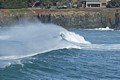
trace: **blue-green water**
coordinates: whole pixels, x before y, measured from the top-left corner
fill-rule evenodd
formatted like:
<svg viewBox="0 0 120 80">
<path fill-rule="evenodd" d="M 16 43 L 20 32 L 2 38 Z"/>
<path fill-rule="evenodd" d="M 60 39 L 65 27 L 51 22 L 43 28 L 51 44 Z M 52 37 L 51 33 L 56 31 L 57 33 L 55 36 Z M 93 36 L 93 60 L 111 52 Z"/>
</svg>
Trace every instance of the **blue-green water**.
<svg viewBox="0 0 120 80">
<path fill-rule="evenodd" d="M 13 64 L 3 67 L 0 68 L 0 80 L 120 80 L 120 36 L 120 32 L 118 31 L 107 31 L 89 30 L 85 30 L 71 29 L 70 31 L 74 32 L 83 36 L 86 40 L 91 42 L 91 44 L 89 45 L 83 46 L 85 45 L 81 45 L 81 49 L 73 48 L 56 49 L 51 51 L 45 52 L 44 52 L 41 54 L 37 54 L 33 56 L 29 57 L 26 57 L 19 60 L 16 60 Z M 4 62 L 6 61 L 7 62 L 5 59 Z M 0 62 L 1 64 L 2 62 L 2 61 Z"/>
</svg>

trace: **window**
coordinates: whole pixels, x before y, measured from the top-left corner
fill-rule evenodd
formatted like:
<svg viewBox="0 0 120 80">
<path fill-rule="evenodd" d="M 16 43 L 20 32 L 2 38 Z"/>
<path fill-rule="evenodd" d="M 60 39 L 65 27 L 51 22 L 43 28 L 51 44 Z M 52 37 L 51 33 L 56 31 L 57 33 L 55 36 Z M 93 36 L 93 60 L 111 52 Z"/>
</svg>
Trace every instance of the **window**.
<svg viewBox="0 0 120 80">
<path fill-rule="evenodd" d="M 100 7 L 100 4 L 87 4 L 88 7 Z"/>
<path fill-rule="evenodd" d="M 106 3 L 102 3 L 102 6 L 106 6 Z"/>
</svg>

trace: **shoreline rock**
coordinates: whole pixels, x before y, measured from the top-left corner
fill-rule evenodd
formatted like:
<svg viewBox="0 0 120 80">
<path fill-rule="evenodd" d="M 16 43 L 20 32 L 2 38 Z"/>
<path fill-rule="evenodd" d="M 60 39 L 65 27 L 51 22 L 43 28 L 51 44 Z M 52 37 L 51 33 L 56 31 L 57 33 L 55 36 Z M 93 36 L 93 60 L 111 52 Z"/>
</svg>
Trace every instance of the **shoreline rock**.
<svg viewBox="0 0 120 80">
<path fill-rule="evenodd" d="M 120 24 L 119 24 L 120 22 L 118 21 L 117 20 L 117 25 L 119 26 L 115 27 L 116 26 L 111 24 L 115 24 L 115 20 L 116 20 L 115 16 L 116 10 L 118 10 L 118 14 L 119 13 L 119 9 L 108 9 L 107 8 L 105 9 L 62 9 L 58 10 L 60 9 L 55 10 L 45 9 L 46 10 L 42 9 L 6 9 L 0 10 L 0 26 L 7 26 L 15 24 L 20 20 L 25 17 L 29 18 L 29 19 L 34 21 L 33 17 L 34 18 L 38 18 L 37 19 L 44 23 L 52 23 L 62 26 L 66 28 L 77 28 L 88 29 L 99 28 L 103 28 L 107 27 L 107 26 L 111 28 L 120 29 Z M 118 18 L 120 15 L 117 15 Z"/>
</svg>

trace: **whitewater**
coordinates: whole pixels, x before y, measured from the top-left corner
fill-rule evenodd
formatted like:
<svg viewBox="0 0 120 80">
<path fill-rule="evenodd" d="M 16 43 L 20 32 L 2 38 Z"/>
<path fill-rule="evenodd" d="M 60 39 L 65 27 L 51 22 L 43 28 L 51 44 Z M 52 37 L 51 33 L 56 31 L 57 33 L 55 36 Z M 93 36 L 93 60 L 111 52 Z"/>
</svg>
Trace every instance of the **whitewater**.
<svg viewBox="0 0 120 80">
<path fill-rule="evenodd" d="M 4 30 L 0 32 L 0 60 L 5 60 L 16 59 L 31 56 L 35 55 L 39 53 L 42 53 L 53 50 L 67 48 L 80 48 L 80 46 L 76 46 L 76 45 L 72 43 L 81 43 L 90 44 L 90 42 L 86 41 L 85 41 L 84 37 L 81 36 L 72 32 L 70 32 L 63 28 L 59 26 L 51 24 L 46 24 L 35 22 L 37 23 L 26 23 L 17 25 L 9 28 L 9 27 L 4 28 Z"/>
<path fill-rule="evenodd" d="M 0 80 L 53 80 L 105 80 L 103 79 L 110 80 L 119 80 L 120 78 L 120 67 L 119 69 L 120 63 L 120 35 L 119 37 L 120 32 L 112 30 L 106 29 L 82 30 L 84 29 L 71 29 L 67 30 L 63 28 L 60 26 L 52 24 L 44 24 L 40 22 L 31 22 L 27 21 L 27 22 L 23 20 L 23 21 L 15 25 L 6 27 L 1 27 L 0 30 Z"/>
<path fill-rule="evenodd" d="M 9 27 L 1 28 L 0 35 L 0 59 L 3 64 L 11 64 L 10 59 L 11 61 L 15 60 L 17 61 L 25 57 L 28 57 L 36 55 L 42 53 L 48 52 L 54 50 L 68 48 L 73 48 L 89 50 L 118 50 L 119 52 L 120 48 L 120 44 L 101 44 L 92 44 L 88 41 L 85 40 L 83 36 L 80 35 L 73 32 L 67 30 L 59 26 L 52 24 L 44 24 L 40 22 L 35 22 L 29 23 L 31 22 L 26 22 L 26 23 L 15 25 L 11 27 Z M 7 63 L 5 62 L 8 61 Z"/>
</svg>

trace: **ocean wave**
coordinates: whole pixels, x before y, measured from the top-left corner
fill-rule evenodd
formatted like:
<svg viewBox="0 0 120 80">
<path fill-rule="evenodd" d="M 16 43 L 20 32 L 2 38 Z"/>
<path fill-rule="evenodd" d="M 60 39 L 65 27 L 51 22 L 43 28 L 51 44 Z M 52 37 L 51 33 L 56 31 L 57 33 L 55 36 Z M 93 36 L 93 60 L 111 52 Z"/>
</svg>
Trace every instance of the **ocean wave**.
<svg viewBox="0 0 120 80">
<path fill-rule="evenodd" d="M 34 56 L 34 55 L 50 51 L 59 49 L 68 48 L 79 48 L 80 50 L 80 46 L 77 46 L 73 43 L 81 43 L 85 44 L 90 43 L 84 39 L 85 38 L 79 35 L 69 31 L 59 26 L 52 24 L 44 24 L 39 22 L 33 23 L 28 23 L 27 21 L 27 23 L 15 25 L 15 26 L 9 28 L 9 29 L 1 31 L 0 33 L 2 34 L 0 38 L 0 60 L 5 60 L 16 59 L 25 57 Z M 64 35 L 64 37 L 62 36 L 61 35 L 62 32 Z"/>
<path fill-rule="evenodd" d="M 120 44 L 82 44 L 84 45 L 80 45 L 82 49 L 86 50 L 90 50 L 101 51 L 120 51 Z"/>
<path fill-rule="evenodd" d="M 101 28 L 89 29 L 84 29 L 87 30 L 93 30 L 104 31 L 113 31 L 115 30 L 108 27 L 105 28 Z"/>
</svg>

